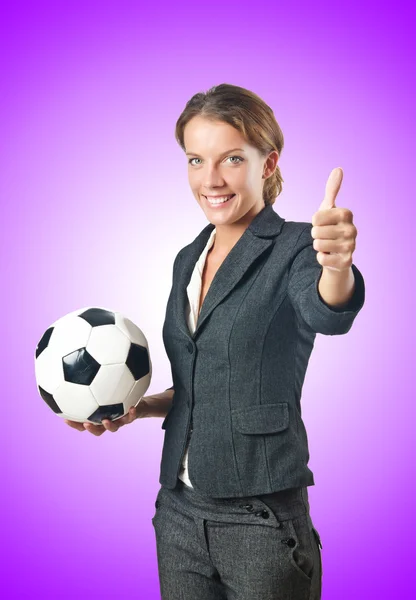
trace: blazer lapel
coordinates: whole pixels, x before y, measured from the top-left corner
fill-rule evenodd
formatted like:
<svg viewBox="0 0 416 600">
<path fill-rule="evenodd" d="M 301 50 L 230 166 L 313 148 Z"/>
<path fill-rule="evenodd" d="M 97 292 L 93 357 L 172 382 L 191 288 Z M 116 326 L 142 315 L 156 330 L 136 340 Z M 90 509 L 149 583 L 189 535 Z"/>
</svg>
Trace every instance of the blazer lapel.
<svg viewBox="0 0 416 600">
<path fill-rule="evenodd" d="M 279 234 L 285 220 L 274 211 L 271 205 L 267 205 L 257 214 L 221 264 L 210 286 L 201 308 L 193 336 L 188 327 L 186 319 L 186 309 L 188 301 L 186 289 L 189 283 L 194 267 L 208 240 L 215 225 L 209 223 L 201 232 L 182 255 L 179 265 L 179 273 L 175 296 L 175 317 L 177 325 L 188 337 L 195 338 L 204 322 L 215 308 L 233 289 L 256 259 L 272 245 L 275 237 Z"/>
</svg>

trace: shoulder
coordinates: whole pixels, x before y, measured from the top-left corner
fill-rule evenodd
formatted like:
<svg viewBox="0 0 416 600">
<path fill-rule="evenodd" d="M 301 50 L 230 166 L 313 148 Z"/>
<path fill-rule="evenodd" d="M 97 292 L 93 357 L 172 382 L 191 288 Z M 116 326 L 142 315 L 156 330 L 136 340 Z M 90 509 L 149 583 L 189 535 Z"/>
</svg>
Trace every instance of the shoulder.
<svg viewBox="0 0 416 600">
<path fill-rule="evenodd" d="M 202 242 L 207 243 L 213 235 L 215 235 L 216 230 L 214 224 L 208 223 L 198 234 L 192 241 L 180 249 L 176 257 L 175 262 L 177 258 L 178 260 L 189 252 L 190 252 L 196 247 L 194 246 L 199 246 Z"/>
<path fill-rule="evenodd" d="M 308 229 L 312 229 L 312 223 L 307 222 L 291 221 L 285 221 L 285 222 L 282 228 L 282 234 L 284 234 L 292 239 L 298 238 Z"/>
<path fill-rule="evenodd" d="M 278 251 L 281 252 L 283 248 L 291 254 L 296 254 L 301 249 L 308 245 L 313 245 L 313 239 L 311 233 L 312 223 L 310 222 L 286 221 L 285 222 L 280 233 L 276 238 L 276 242 L 275 246 L 278 247 Z"/>
</svg>

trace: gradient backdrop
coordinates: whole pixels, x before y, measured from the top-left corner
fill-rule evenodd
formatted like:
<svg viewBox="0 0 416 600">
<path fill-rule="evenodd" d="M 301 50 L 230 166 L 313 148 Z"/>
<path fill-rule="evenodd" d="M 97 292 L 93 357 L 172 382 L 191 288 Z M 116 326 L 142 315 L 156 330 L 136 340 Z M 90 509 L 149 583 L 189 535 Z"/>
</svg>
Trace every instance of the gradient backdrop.
<svg viewBox="0 0 416 600">
<path fill-rule="evenodd" d="M 174 258 L 179 249 L 193 240 L 207 222 L 188 186 L 186 158 L 174 139 L 175 122 L 191 95 L 224 81 L 254 90 L 272 107 L 286 139 L 280 163 L 285 185 L 273 208 L 287 220 L 310 221 L 322 202 L 326 181 L 333 167 L 342 166 L 345 175 L 336 205 L 351 208 L 359 234 L 354 259 L 366 282 L 366 303 L 347 336 L 317 336 L 303 390 L 302 404 L 316 486 L 309 487 L 311 515 L 323 539 L 323 600 L 413 599 L 415 477 L 413 436 L 415 412 L 413 341 L 414 337 L 415 220 L 414 171 L 415 13 L 411 3 L 347 2 L 309 2 L 209 2 L 201 3 L 75 2 L 18 2 L 1 4 L 1 301 L 2 305 L 1 548 L 1 594 L 6 599 L 160 598 L 153 524 L 163 437 L 160 418 L 143 420 L 100 437 L 74 431 L 57 418 L 38 395 L 34 374 L 34 352 L 41 335 L 54 320 L 80 307 L 99 305 L 123 312 L 143 329 L 149 341 L 154 371 L 148 396 L 172 385 L 170 366 L 163 346 L 162 329 Z"/>
</svg>

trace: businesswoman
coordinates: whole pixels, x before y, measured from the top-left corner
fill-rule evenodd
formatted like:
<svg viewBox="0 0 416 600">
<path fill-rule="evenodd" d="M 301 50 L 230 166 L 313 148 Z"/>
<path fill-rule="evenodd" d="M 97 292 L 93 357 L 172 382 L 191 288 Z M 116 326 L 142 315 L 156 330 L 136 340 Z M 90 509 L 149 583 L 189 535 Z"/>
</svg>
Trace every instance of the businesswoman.
<svg viewBox="0 0 416 600">
<path fill-rule="evenodd" d="M 85 425 L 97 435 L 144 416 L 165 416 L 159 491 L 156 498 L 154 519 L 161 595 L 164 600 L 317 600 L 321 599 L 322 575 L 321 539 L 310 517 L 307 487 L 314 484 L 313 474 L 307 465 L 309 458 L 307 435 L 301 416 L 300 399 L 304 377 L 316 334 L 338 335 L 347 333 L 364 302 L 364 280 L 352 259 L 357 231 L 350 210 L 334 205 L 343 174 L 339 168 L 332 171 L 327 183 L 325 197 L 310 222 L 288 222 L 271 208 L 283 184 L 278 162 L 283 148 L 283 135 L 270 107 L 254 93 L 237 86 L 223 84 L 191 97 L 176 124 L 176 139 L 185 153 L 191 190 L 209 223 L 190 244 L 180 250 L 174 261 L 172 284 L 162 335 L 172 371 L 173 386 L 161 394 L 143 398 L 131 414 L 114 423 L 106 422 L 100 427 Z"/>
</svg>

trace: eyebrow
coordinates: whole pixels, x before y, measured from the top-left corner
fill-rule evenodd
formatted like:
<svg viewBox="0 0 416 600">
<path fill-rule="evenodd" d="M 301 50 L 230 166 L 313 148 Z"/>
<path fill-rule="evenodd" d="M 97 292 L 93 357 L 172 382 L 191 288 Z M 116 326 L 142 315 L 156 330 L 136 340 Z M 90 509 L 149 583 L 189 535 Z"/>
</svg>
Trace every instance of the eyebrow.
<svg viewBox="0 0 416 600">
<path fill-rule="evenodd" d="M 224 155 L 237 150 L 239 151 L 246 152 L 241 148 L 234 148 L 229 150 L 228 150 L 222 153 L 220 156 Z M 201 156 L 197 154 L 198 153 L 192 152 L 186 152 L 186 155 L 190 155 Z"/>
</svg>

